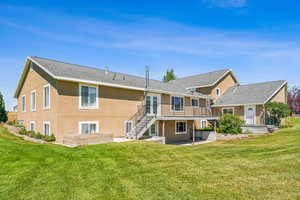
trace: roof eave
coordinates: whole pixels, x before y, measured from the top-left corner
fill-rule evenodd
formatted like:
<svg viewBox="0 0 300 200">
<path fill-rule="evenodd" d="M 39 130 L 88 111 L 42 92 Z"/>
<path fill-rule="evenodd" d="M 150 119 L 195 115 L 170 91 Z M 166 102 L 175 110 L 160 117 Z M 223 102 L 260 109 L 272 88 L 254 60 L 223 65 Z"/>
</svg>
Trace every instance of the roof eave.
<svg viewBox="0 0 300 200">
<path fill-rule="evenodd" d="M 262 102 L 258 103 L 254 103 L 240 104 L 227 104 L 215 105 L 210 106 L 212 107 L 221 107 L 236 106 L 242 106 L 257 105 L 264 105 L 264 103 L 260 103 Z"/>
</svg>

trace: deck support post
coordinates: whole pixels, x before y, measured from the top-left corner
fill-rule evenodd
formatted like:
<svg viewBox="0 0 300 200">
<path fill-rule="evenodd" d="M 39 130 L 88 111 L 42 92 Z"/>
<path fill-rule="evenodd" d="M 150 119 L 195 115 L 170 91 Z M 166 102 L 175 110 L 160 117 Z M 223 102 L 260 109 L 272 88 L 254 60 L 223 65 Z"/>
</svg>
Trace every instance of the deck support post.
<svg viewBox="0 0 300 200">
<path fill-rule="evenodd" d="M 162 136 L 165 137 L 165 121 L 163 119 L 162 130 Z"/>
<path fill-rule="evenodd" d="M 195 121 L 193 119 L 193 146 L 195 142 Z"/>
</svg>

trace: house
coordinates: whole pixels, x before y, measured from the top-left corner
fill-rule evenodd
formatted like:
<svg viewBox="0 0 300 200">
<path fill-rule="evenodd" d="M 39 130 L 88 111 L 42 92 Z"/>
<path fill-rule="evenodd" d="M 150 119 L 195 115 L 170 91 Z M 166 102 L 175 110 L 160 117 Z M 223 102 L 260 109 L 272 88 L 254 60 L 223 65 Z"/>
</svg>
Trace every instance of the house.
<svg viewBox="0 0 300 200">
<path fill-rule="evenodd" d="M 164 137 L 167 143 L 191 139 L 195 132 L 196 128 L 204 127 L 215 122 L 220 114 L 220 109 L 222 113 L 230 112 L 237 114 L 242 118 L 245 114 L 238 109 L 251 105 L 255 107 L 251 116 L 263 111 L 259 106 L 263 106 L 262 102 L 248 101 L 243 102 L 245 98 L 239 97 L 242 101 L 238 103 L 230 103 L 230 95 L 248 95 L 253 93 L 246 93 L 247 89 L 251 90 L 257 87 L 241 86 L 231 70 L 223 70 L 187 77 L 166 83 L 141 77 L 62 62 L 38 57 L 27 57 L 23 71 L 14 96 L 18 101 L 18 119 L 27 129 L 42 133 L 46 135 L 54 134 L 60 143 L 87 141 L 87 143 L 98 143 L 108 138 L 123 138 L 138 139 L 156 136 Z M 286 82 L 282 82 L 282 85 L 270 83 L 272 87 L 265 86 L 263 91 L 268 89 L 268 100 L 286 102 Z M 252 91 L 260 101 L 259 90 Z M 261 120 L 254 120 L 250 123 L 255 124 Z M 245 111 L 249 115 L 249 111 Z"/>
</svg>

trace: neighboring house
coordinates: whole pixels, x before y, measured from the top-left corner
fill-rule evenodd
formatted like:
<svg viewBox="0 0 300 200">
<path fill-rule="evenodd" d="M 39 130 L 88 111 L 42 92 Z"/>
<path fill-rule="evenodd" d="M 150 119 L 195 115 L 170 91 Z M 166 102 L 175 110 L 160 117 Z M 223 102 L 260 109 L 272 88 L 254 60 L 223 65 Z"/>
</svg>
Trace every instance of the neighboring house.
<svg viewBox="0 0 300 200">
<path fill-rule="evenodd" d="M 58 141 L 63 143 L 71 138 L 78 140 L 87 135 L 109 135 L 115 138 L 125 137 L 135 139 L 157 136 L 165 137 L 167 143 L 191 139 L 196 128 L 204 127 L 218 119 L 220 109 L 226 112 L 236 112 L 242 117 L 244 113 L 229 110 L 233 106 L 240 106 L 249 105 L 248 101 L 239 105 L 223 104 L 230 93 L 234 94 L 245 86 L 240 86 L 235 76 L 231 70 L 224 70 L 188 77 L 165 83 L 140 77 L 56 61 L 37 57 L 27 57 L 24 69 L 14 96 L 18 101 L 18 118 L 27 128 L 46 135 L 55 134 Z M 281 92 L 282 84 L 278 88 L 272 87 L 266 88 L 270 94 L 269 98 L 275 101 L 285 102 L 286 91 Z M 249 102 L 259 107 L 261 102 Z"/>
</svg>

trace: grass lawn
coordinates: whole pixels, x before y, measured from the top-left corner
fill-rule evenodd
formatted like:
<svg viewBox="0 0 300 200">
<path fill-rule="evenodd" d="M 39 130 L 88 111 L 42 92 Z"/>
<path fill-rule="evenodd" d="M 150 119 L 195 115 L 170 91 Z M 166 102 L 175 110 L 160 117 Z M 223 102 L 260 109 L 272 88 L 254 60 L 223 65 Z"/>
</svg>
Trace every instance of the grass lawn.
<svg viewBox="0 0 300 200">
<path fill-rule="evenodd" d="M 48 145 L 36 144 L 24 141 L 7 133 L 5 129 L 0 127 L 0 200 L 9 199 L 13 200 L 22 199 L 53 199 L 57 200 L 80 199 L 231 199 L 268 199 L 272 200 L 279 199 L 289 199 L 293 200 L 300 199 L 300 119 L 295 127 L 282 130 L 269 136 L 237 141 L 217 142 L 204 145 L 192 146 L 180 146 L 162 145 L 139 142 L 100 144 L 99 145 L 70 148 L 54 145 Z"/>
</svg>

